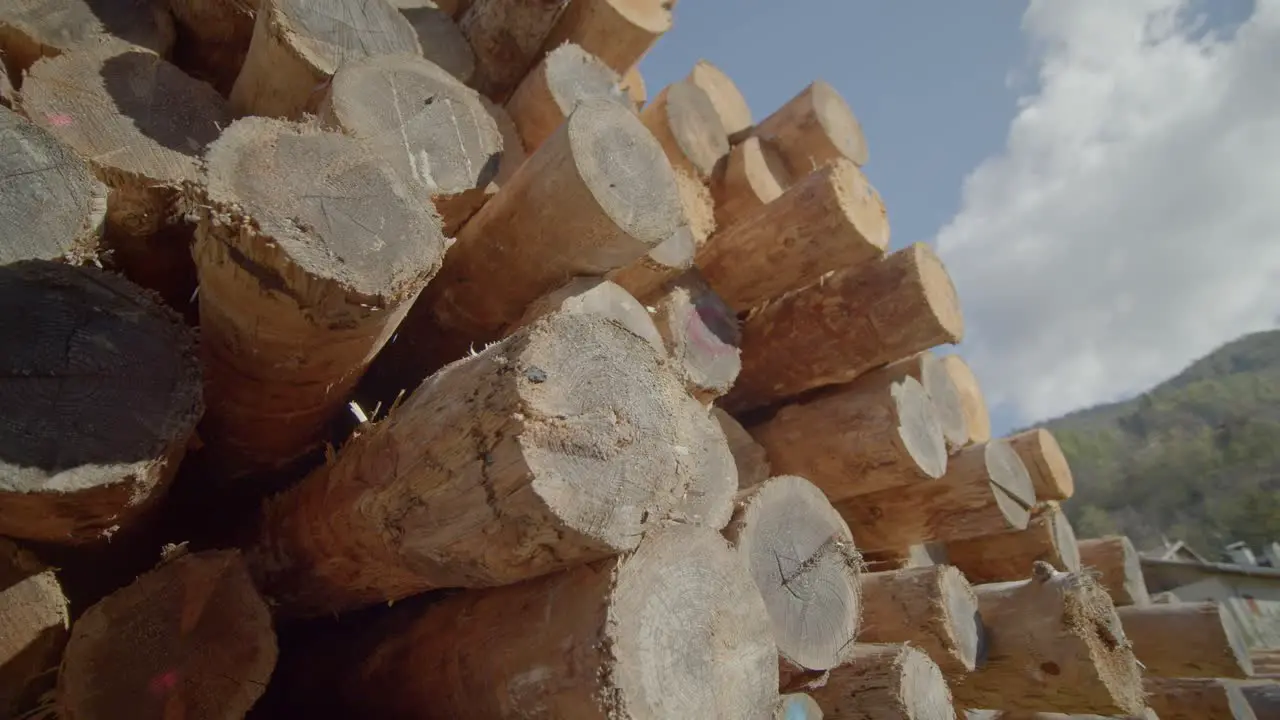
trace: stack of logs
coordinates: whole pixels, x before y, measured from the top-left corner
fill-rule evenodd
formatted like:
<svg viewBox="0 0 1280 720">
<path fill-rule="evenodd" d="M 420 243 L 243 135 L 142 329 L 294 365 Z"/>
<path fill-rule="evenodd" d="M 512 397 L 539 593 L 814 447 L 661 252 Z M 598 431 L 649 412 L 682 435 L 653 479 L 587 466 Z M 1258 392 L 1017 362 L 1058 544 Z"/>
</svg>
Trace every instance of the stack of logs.
<svg viewBox="0 0 1280 720">
<path fill-rule="evenodd" d="M 817 80 L 758 122 L 732 80 L 705 60 L 649 99 L 636 65 L 672 23 L 674 0 L 18 0 L 0 5 L 0 165 L 0 342 L 6 349 L 0 395 L 0 716 L 32 718 L 609 718 L 947 718 L 987 710 L 1016 718 L 1058 713 L 1175 718 L 1249 717 L 1236 679 L 1251 671 L 1237 633 L 1215 605 L 1149 603 L 1132 546 L 1123 537 L 1077 542 L 1058 503 L 1072 495 L 1071 469 L 1046 430 L 994 439 L 979 384 L 959 355 L 932 350 L 962 340 L 962 311 L 943 264 L 924 243 L 890 251 L 886 207 L 863 173 L 868 149 L 856 116 L 832 86 Z"/>
</svg>

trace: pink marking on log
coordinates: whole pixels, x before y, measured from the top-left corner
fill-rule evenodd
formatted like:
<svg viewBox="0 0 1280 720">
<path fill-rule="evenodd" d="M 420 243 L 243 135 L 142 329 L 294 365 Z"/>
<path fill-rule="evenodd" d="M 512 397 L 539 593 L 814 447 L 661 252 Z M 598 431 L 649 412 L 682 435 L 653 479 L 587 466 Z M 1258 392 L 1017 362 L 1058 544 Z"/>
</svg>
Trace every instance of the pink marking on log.
<svg viewBox="0 0 1280 720">
<path fill-rule="evenodd" d="M 171 670 L 153 677 L 149 684 L 150 691 L 155 695 L 164 695 L 171 691 L 178 684 L 178 672 L 175 670 Z"/>
<path fill-rule="evenodd" d="M 63 127 L 70 126 L 74 122 L 72 117 L 69 115 L 59 113 L 57 114 L 51 114 L 47 116 L 48 121 L 53 125 L 57 127 Z"/>
</svg>

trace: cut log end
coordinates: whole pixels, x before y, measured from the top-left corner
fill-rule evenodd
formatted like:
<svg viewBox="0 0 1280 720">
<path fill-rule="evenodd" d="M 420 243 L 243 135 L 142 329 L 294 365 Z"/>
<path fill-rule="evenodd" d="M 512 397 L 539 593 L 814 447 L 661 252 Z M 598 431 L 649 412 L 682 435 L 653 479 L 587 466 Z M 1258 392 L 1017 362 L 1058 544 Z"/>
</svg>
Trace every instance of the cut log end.
<svg viewBox="0 0 1280 720">
<path fill-rule="evenodd" d="M 921 651 L 906 645 L 867 645 L 855 645 L 850 660 L 832 671 L 824 687 L 810 690 L 810 695 L 833 717 L 872 717 L 899 720 L 953 720 L 955 715 L 946 680 L 938 666 Z"/>
<path fill-rule="evenodd" d="M 721 408 L 712 407 L 712 415 L 720 425 L 734 459 L 737 470 L 740 489 L 748 489 L 766 481 L 771 475 L 770 465 L 766 452 L 736 420 Z"/>
<path fill-rule="evenodd" d="M 677 170 L 675 174 L 677 187 L 686 224 L 690 229 L 697 246 L 701 247 L 714 232 L 716 228 L 714 209 L 714 201 L 707 187 L 700 181 L 686 172 Z"/>
<path fill-rule="evenodd" d="M 1065 500 L 1071 497 L 1074 491 L 1074 480 L 1069 464 L 1059 445 L 1051 432 L 1042 428 L 1038 428 L 1023 432 L 1009 438 L 1009 442 L 1026 465 L 1031 475 L 1038 499 L 1045 500 Z"/>
<path fill-rule="evenodd" d="M 993 440 L 982 446 L 973 446 L 982 456 L 982 466 L 990 484 L 997 503 L 1008 521 L 1011 528 L 1022 529 L 1026 527 L 1031 517 L 1031 510 L 1038 498 L 1026 467 L 1009 443 L 1002 440 Z"/>
<path fill-rule="evenodd" d="M 736 142 L 749 132 L 752 126 L 752 115 L 744 97 L 731 78 L 716 66 L 705 60 L 698 60 L 688 77 L 689 82 L 702 89 L 709 97 L 727 135 L 731 142 Z"/>
<path fill-rule="evenodd" d="M 1198 678 L 1247 678 L 1255 672 L 1244 631 L 1235 617 L 1217 602 L 1201 602 L 1119 608 L 1117 612 L 1137 658 L 1144 665 L 1147 676 Z"/>
<path fill-rule="evenodd" d="M 88 609 L 74 624 L 57 686 L 57 705 L 65 717 L 88 718 L 143 717 L 241 718 L 263 693 L 276 663 L 277 647 L 269 609 L 253 585 L 237 551 L 221 551 L 178 556 Z"/>
<path fill-rule="evenodd" d="M 1130 540 L 1124 536 L 1111 536 L 1105 538 L 1082 540 L 1077 543 L 1082 566 L 1098 576 L 1100 583 L 1105 587 L 1117 606 L 1150 604 L 1151 600 L 1145 582 L 1138 553 Z"/>
<path fill-rule="evenodd" d="M 710 178 L 717 164 L 730 151 L 728 139 L 715 108 L 707 94 L 700 88 L 686 81 L 679 81 L 665 88 L 640 113 L 641 119 L 659 141 L 673 165 L 704 181 Z"/>
<path fill-rule="evenodd" d="M 543 50 L 548 50 L 566 41 L 574 42 L 598 57 L 619 74 L 636 66 L 662 34 L 671 29 L 673 21 L 671 9 L 674 3 L 652 0 L 592 0 L 570 2 L 547 37 Z"/>
<path fill-rule="evenodd" d="M 19 713 L 30 705 L 41 684 L 39 679 L 57 668 L 68 635 L 69 619 L 68 603 L 53 570 L 45 567 L 32 556 L 6 540 L 0 537 L 0 716 L 19 717 Z"/>
<path fill-rule="evenodd" d="M 136 0 L 24 0 L 4 3 L 0 10 L 0 50 L 4 50 L 6 63 L 15 79 L 43 56 L 56 55 L 77 46 L 102 41 L 123 41 L 147 50 L 159 56 L 167 56 L 175 43 L 175 30 L 172 18 L 160 5 Z"/>
<path fill-rule="evenodd" d="M 475 71 L 475 55 L 450 14 L 431 0 L 391 0 L 392 4 L 404 15 L 416 32 L 425 59 L 440 67 L 461 82 L 466 83 L 470 81 Z"/>
<path fill-rule="evenodd" d="M 666 294 L 656 302 L 655 321 L 669 353 L 689 392 L 702 401 L 709 402 L 725 394 L 732 385 L 740 369 L 737 320 L 734 314 L 695 271 L 690 271 L 674 281 Z"/>
<path fill-rule="evenodd" d="M 940 478 L 945 474 L 947 457 L 945 443 L 939 442 L 941 425 L 935 406 L 926 387 L 911 378 L 900 382 L 893 383 L 889 389 L 893 400 L 898 421 L 898 433 L 906 453 L 925 476 L 932 478 Z"/>
<path fill-rule="evenodd" d="M 749 137 L 732 147 L 725 160 L 718 165 L 709 184 L 715 203 L 715 217 L 717 226 L 724 228 L 730 227 L 756 209 L 778 198 L 791 183 L 790 177 L 781 158 L 771 144 L 756 137 Z"/>
<path fill-rule="evenodd" d="M 925 651 L 946 674 L 959 676 L 971 671 L 985 661 L 985 638 L 975 594 L 965 576 L 955 567 L 939 565 L 862 575 L 863 619 L 859 639 L 871 643 L 909 643 Z"/>
<path fill-rule="evenodd" d="M 0 389 L 7 421 L 0 424 L 0 535 L 59 543 L 77 543 L 102 539 L 143 512 L 167 488 L 202 410 L 200 376 L 193 332 L 152 296 L 114 274 L 42 261 L 23 261 L 0 268 L 0 307 L 6 320 L 0 328 L 0 345 L 7 349 Z"/>
<path fill-rule="evenodd" d="M 526 152 L 533 152 L 556 131 L 580 101 L 590 98 L 603 98 L 626 105 L 626 101 L 616 73 L 598 59 L 575 44 L 566 43 L 554 49 L 523 80 L 505 106 L 518 127 Z"/>
<path fill-rule="evenodd" d="M 964 337 L 964 323 L 959 298 L 952 281 L 941 260 L 927 244 L 916 243 L 910 249 L 923 293 L 925 304 L 931 312 L 939 334 L 945 338 L 944 342 L 959 343 Z"/>
<path fill-rule="evenodd" d="M 959 355 L 949 354 L 942 358 L 943 365 L 960 397 L 968 438 L 965 444 L 973 444 L 986 442 L 991 439 L 991 422 L 986 402 L 979 383 L 971 368 Z"/>
<path fill-rule="evenodd" d="M 845 158 L 860 166 L 865 165 L 868 158 L 867 147 L 860 124 L 848 105 L 836 90 L 826 82 L 819 80 L 810 85 L 754 128 L 752 134 L 775 142 L 793 174 L 804 175 L 833 160 Z"/>
<path fill-rule="evenodd" d="M 645 340 L 659 353 L 665 352 L 663 342 L 652 319 L 645 308 L 629 293 L 622 287 L 610 281 L 595 277 L 579 277 L 571 280 L 563 286 L 539 299 L 529 307 L 520 323 L 521 327 L 527 325 L 546 315 L 556 312 L 593 314 L 613 320 Z"/>
<path fill-rule="evenodd" d="M 609 274 L 609 279 L 621 286 L 639 300 L 649 305 L 656 304 L 670 285 L 693 266 L 697 245 L 694 233 L 688 225 L 681 227 L 666 240 L 632 263 Z"/>
</svg>

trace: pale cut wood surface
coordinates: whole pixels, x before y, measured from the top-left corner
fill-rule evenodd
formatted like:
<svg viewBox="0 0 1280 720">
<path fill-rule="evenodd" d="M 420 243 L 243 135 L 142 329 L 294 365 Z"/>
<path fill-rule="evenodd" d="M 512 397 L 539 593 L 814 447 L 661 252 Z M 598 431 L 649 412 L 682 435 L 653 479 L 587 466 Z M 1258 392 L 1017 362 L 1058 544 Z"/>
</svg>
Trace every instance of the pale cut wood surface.
<svg viewBox="0 0 1280 720">
<path fill-rule="evenodd" d="M 847 103 L 831 85 L 821 80 L 816 80 L 753 128 L 752 134 L 775 144 L 794 175 L 802 176 L 833 160 L 844 157 L 859 166 L 866 165 L 868 158 L 867 144 L 860 124 Z"/>
<path fill-rule="evenodd" d="M 740 219 L 781 196 L 785 188 L 791 184 L 790 174 L 772 145 L 755 137 L 750 137 L 734 145 L 724 160 L 716 166 L 709 184 L 715 206 L 715 218 L 718 227 L 727 228 L 735 224 Z"/>
<path fill-rule="evenodd" d="M 886 572 L 864 573 L 861 577 L 862 601 L 862 623 L 859 628 L 859 641 L 867 643 L 908 643 L 922 650 L 949 676 L 963 675 L 986 661 L 985 632 L 978 610 L 978 602 L 969 582 L 958 569 L 947 564 Z"/>
<path fill-rule="evenodd" d="M 983 443 L 991 439 L 991 423 L 986 401 L 976 376 L 966 362 L 958 354 L 949 354 L 942 357 L 944 366 L 960 396 L 968 438 L 966 444 Z"/>
<path fill-rule="evenodd" d="M 1074 494 L 1074 481 L 1070 466 L 1058 443 L 1050 431 L 1042 428 L 1037 428 L 1022 432 L 1009 438 L 1010 443 L 1028 467 L 1035 485 L 1038 498 L 1042 500 L 1067 500 Z"/>
<path fill-rule="evenodd" d="M 1116 606 L 1131 605 L 1146 605 L 1150 603 L 1150 598 L 1140 564 L 1139 554 L 1126 536 L 1110 536 L 1106 538 L 1078 540 L 1078 549 L 1083 567 L 1099 576 L 1099 582 L 1105 587 Z"/>
<path fill-rule="evenodd" d="M 662 296 L 653 301 L 654 320 L 674 367 L 690 393 L 700 401 L 708 403 L 721 396 L 732 386 L 740 368 L 738 327 L 736 317 L 696 271 L 692 270 L 679 276 L 669 284 Z"/>
<path fill-rule="evenodd" d="M 519 131 L 526 152 L 533 152 L 562 125 L 578 102 L 591 98 L 601 98 L 613 100 L 623 105 L 627 103 L 616 72 L 577 45 L 567 42 L 552 49 L 521 82 L 505 105 Z"/>
<path fill-rule="evenodd" d="M 674 82 L 662 90 L 640 111 L 639 117 L 659 142 L 673 166 L 686 172 L 704 182 L 710 178 L 716 166 L 730 150 L 727 136 L 711 101 L 704 91 L 686 80 Z"/>
<path fill-rule="evenodd" d="M 146 0 L 6 0 L 0 6 L 0 49 L 4 52 L 6 65 L 15 79 L 41 57 L 54 56 L 79 45 L 93 44 L 113 37 L 162 56 L 168 56 L 175 42 L 175 30 L 172 18 L 160 5 Z"/>
<path fill-rule="evenodd" d="M 664 0 L 571 0 L 547 37 L 544 52 L 564 42 L 574 42 L 599 58 L 620 74 L 637 65 L 658 39 L 673 26 L 671 3 Z"/>
<path fill-rule="evenodd" d="M 621 75 L 619 86 L 627 95 L 634 107 L 638 111 L 643 108 L 647 101 L 648 97 L 645 81 L 638 67 L 632 67 Z"/>
<path fill-rule="evenodd" d="M 0 538 L 0 716 L 13 717 L 30 704 L 41 683 L 40 676 L 48 677 L 56 671 L 68 636 L 69 620 L 68 603 L 53 569 L 46 567 L 33 556 L 7 540 Z"/>
<path fill-rule="evenodd" d="M 741 142 L 751 129 L 753 124 L 751 111 L 741 92 L 729 76 L 720 69 L 705 59 L 700 59 L 694 66 L 687 77 L 688 81 L 699 87 L 709 96 L 731 143 Z"/>
<path fill-rule="evenodd" d="M 559 312 L 594 314 L 613 320 L 646 341 L 659 353 L 666 353 L 663 341 L 648 311 L 629 293 L 619 285 L 599 277 L 577 277 L 531 304 L 520 322 L 520 326 L 525 326 L 548 314 Z"/>
<path fill-rule="evenodd" d="M 912 377 L 922 385 L 936 413 L 941 431 L 948 451 L 954 451 L 969 444 L 967 425 L 960 393 L 939 358 L 928 349 L 889 364 L 860 376 L 850 384 L 855 387 L 880 386 L 899 381 L 906 377 Z"/>
<path fill-rule="evenodd" d="M 608 278 L 624 288 L 635 297 L 649 306 L 656 304 L 678 278 L 693 267 L 697 244 L 693 230 L 686 224 L 677 229 L 672 235 L 635 261 L 608 274 Z M 683 173 L 677 173 L 675 177 L 680 178 Z"/>
<path fill-rule="evenodd" d="M 1074 532 L 1068 519 L 1057 503 L 1052 501 L 1036 507 L 1025 529 L 954 541 L 947 544 L 948 561 L 964 572 L 972 583 L 987 583 L 1019 580 L 1028 576 L 1034 563 L 1038 561 L 1050 564 L 1057 570 L 1075 572 L 1081 570 L 1082 564 Z"/>
<path fill-rule="evenodd" d="M 823 687 L 809 690 L 809 694 L 825 709 L 826 717 L 856 720 L 952 720 L 955 716 L 946 680 L 939 668 L 926 654 L 908 645 L 894 644 L 858 644 L 853 647 L 852 656 L 845 664 L 833 670 Z"/>
<path fill-rule="evenodd" d="M 1232 614 L 1217 602 L 1183 603 L 1120 608 L 1117 611 L 1137 658 L 1144 665 L 1147 676 L 1178 678 L 1246 678 L 1254 673 L 1244 630 Z"/>
</svg>

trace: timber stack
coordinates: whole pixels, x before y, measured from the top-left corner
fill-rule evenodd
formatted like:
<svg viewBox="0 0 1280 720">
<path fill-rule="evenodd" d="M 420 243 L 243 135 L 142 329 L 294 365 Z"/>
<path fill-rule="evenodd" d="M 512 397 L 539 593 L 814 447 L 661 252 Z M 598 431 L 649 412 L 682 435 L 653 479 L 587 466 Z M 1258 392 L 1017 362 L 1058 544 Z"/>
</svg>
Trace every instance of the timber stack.
<svg viewBox="0 0 1280 720">
<path fill-rule="evenodd" d="M 1270 688 L 1243 692 L 1253 661 L 1231 620 L 1212 604 L 1151 605 L 1132 546 L 1123 538 L 1077 541 L 1059 504 L 1074 490 L 1069 466 L 1047 430 L 995 437 L 976 376 L 951 349 L 965 334 L 960 303 L 942 262 L 925 243 L 891 249 L 886 204 L 867 177 L 868 143 L 849 104 L 821 79 L 759 118 L 728 74 L 705 59 L 666 86 L 647 88 L 638 64 L 673 25 L 675 0 L 21 0 L 0 6 L 0 165 L 0 335 L 6 420 L 0 424 L 0 716 L 9 717 L 238 719 L 243 717 L 550 718 L 872 718 L 942 720 L 984 710 L 1028 717 L 1067 713 L 1128 717 L 1238 717 Z"/>
</svg>

